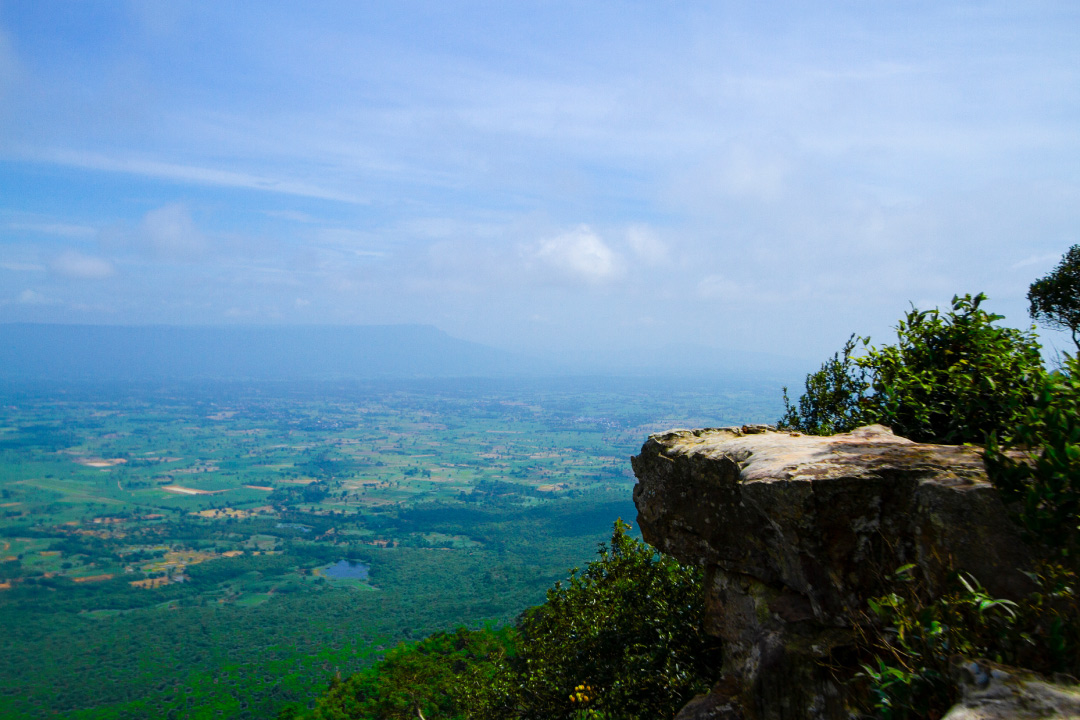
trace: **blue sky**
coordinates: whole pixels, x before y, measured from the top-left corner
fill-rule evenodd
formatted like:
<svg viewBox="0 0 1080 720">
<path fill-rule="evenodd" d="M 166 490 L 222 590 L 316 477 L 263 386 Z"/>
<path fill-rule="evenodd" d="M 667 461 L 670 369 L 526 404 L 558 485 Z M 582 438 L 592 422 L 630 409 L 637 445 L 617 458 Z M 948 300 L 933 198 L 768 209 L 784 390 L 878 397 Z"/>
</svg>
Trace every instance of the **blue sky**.
<svg viewBox="0 0 1080 720">
<path fill-rule="evenodd" d="M 882 341 L 911 302 L 923 308 L 947 302 L 954 293 L 986 291 L 995 309 L 1025 327 L 1027 286 L 1080 240 L 1080 6 L 1067 2 L 608 3 L 102 2 L 0 1 L 0 322 L 342 324 L 429 323 L 457 336 L 514 350 L 615 363 L 642 348 L 695 345 L 778 353 L 820 361 L 855 331 Z"/>
</svg>

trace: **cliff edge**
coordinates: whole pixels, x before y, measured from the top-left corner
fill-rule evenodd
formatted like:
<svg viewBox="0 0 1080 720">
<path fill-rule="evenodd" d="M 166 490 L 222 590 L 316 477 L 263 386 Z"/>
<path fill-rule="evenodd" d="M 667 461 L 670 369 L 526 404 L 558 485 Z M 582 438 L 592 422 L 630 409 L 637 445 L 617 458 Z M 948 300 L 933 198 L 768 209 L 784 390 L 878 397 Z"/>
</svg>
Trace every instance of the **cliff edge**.
<svg viewBox="0 0 1080 720">
<path fill-rule="evenodd" d="M 897 568 L 913 563 L 931 592 L 943 587 L 950 571 L 961 568 L 975 577 L 994 597 L 1019 598 L 1032 588 L 1023 570 L 1033 562 L 986 475 L 980 450 L 971 447 L 921 444 L 896 436 L 888 428 L 874 425 L 829 438 L 774 431 L 764 426 L 672 431 L 651 436 L 631 463 L 639 481 L 633 492 L 642 534 L 649 543 L 682 561 L 706 568 L 706 630 L 725 641 L 721 680 L 711 695 L 694 700 L 679 717 L 781 719 L 850 717 L 844 687 L 829 669 L 851 659 L 858 619 L 867 609 L 867 599 L 886 592 L 888 579 Z"/>
</svg>

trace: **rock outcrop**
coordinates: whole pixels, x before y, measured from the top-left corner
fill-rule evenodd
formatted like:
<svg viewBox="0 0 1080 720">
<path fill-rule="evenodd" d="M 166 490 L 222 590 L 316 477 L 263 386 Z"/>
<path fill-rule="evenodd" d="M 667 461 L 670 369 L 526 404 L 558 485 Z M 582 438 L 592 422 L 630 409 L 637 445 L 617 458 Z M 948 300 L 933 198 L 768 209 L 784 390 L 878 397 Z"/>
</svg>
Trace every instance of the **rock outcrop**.
<svg viewBox="0 0 1080 720">
<path fill-rule="evenodd" d="M 828 666 L 843 663 L 854 642 L 856 621 L 867 609 L 866 599 L 884 591 L 889 577 L 899 567 L 913 562 L 931 591 L 942 587 L 953 568 L 965 569 L 997 597 L 1020 597 L 1030 589 L 1022 570 L 1032 561 L 986 476 L 981 453 L 971 447 L 918 444 L 895 435 L 883 426 L 867 426 L 848 434 L 820 437 L 773 431 L 761 425 L 738 428 L 672 431 L 651 436 L 632 462 L 639 482 L 634 491 L 640 528 L 647 542 L 685 562 L 698 564 L 706 569 L 706 630 L 725 641 L 725 657 L 721 680 L 712 695 L 696 699 L 679 718 L 848 718 L 848 699 Z"/>
<path fill-rule="evenodd" d="M 962 660 L 954 664 L 954 673 L 962 694 L 962 700 L 947 713 L 942 720 L 1042 720 L 1052 718 L 1080 718 L 1080 690 L 1073 679 L 1068 683 L 1055 683 L 1029 673 L 983 661 Z"/>
</svg>

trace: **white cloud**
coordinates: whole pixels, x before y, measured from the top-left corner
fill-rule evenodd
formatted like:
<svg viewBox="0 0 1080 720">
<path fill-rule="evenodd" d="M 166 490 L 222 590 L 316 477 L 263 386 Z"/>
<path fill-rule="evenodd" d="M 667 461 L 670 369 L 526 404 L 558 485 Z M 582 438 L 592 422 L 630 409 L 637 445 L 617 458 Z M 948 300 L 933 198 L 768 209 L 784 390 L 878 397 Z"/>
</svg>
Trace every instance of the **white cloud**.
<svg viewBox="0 0 1080 720">
<path fill-rule="evenodd" d="M 206 247 L 206 240 L 194 223 L 187 209 L 183 204 L 173 203 L 147 213 L 140 224 L 139 235 L 158 255 L 173 259 L 190 259 L 202 254 Z"/>
<path fill-rule="evenodd" d="M 535 253 L 535 257 L 564 275 L 591 283 L 597 283 L 609 280 L 619 274 L 622 264 L 618 255 L 587 225 L 582 225 L 574 230 L 543 241 Z"/>
<path fill-rule="evenodd" d="M 113 267 L 107 260 L 85 254 L 75 250 L 68 250 L 56 257 L 50 265 L 50 270 L 63 277 L 75 279 L 103 279 L 116 273 Z"/>
<path fill-rule="evenodd" d="M 632 250 L 639 259 L 653 263 L 663 263 L 669 261 L 669 253 L 667 245 L 649 228 L 644 226 L 632 226 L 627 231 L 627 242 Z"/>
<path fill-rule="evenodd" d="M 26 289 L 20 293 L 16 301 L 21 304 L 54 304 L 54 302 L 44 295 L 36 291 L 30 289 Z"/>
</svg>

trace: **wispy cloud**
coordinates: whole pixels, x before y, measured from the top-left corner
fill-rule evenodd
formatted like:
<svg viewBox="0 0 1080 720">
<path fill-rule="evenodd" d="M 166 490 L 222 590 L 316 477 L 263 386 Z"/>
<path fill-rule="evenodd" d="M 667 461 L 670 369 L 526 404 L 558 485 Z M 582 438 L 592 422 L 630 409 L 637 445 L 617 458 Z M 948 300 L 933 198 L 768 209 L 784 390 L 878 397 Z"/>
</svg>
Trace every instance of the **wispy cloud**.
<svg viewBox="0 0 1080 720">
<path fill-rule="evenodd" d="M 0 262 L 0 269 L 16 272 L 42 272 L 46 270 L 45 266 L 40 264 L 34 263 L 6 262 Z"/>
<path fill-rule="evenodd" d="M 95 236 L 98 231 L 94 228 L 89 226 L 59 223 L 12 222 L 6 226 L 12 230 L 72 238 L 86 238 Z"/>
<path fill-rule="evenodd" d="M 31 305 L 49 305 L 58 304 L 58 301 L 32 289 L 25 289 L 17 296 L 16 301 L 18 304 Z"/>
<path fill-rule="evenodd" d="M 1059 260 L 1063 253 L 1049 253 L 1047 254 L 1041 254 L 1030 256 L 1012 265 L 1010 269 L 1018 269 L 1031 266 L 1046 264 L 1052 261 Z"/>
<path fill-rule="evenodd" d="M 273 211 L 265 211 L 265 215 L 272 218 L 286 220 L 294 222 L 309 224 L 319 222 L 318 219 L 306 213 L 298 211 L 282 210 L 277 210 Z"/>
<path fill-rule="evenodd" d="M 101 258 L 85 254 L 75 250 L 68 250 L 56 257 L 50 264 L 50 270 L 63 277 L 73 279 L 99 280 L 112 276 L 116 271 L 109 262 Z"/>
<path fill-rule="evenodd" d="M 148 246 L 159 256 L 171 259 L 194 259 L 206 250 L 207 240 L 195 225 L 186 206 L 179 203 L 173 203 L 151 211 L 144 216 L 137 231 L 137 239 Z"/>
<path fill-rule="evenodd" d="M 336 201 L 353 204 L 365 204 L 366 200 L 356 196 L 297 181 L 228 170 L 129 157 L 115 157 L 99 153 L 61 149 L 52 149 L 39 152 L 23 153 L 31 159 L 46 163 L 107 172 L 123 173 L 199 185 L 250 189 L 271 193 Z"/>
</svg>

